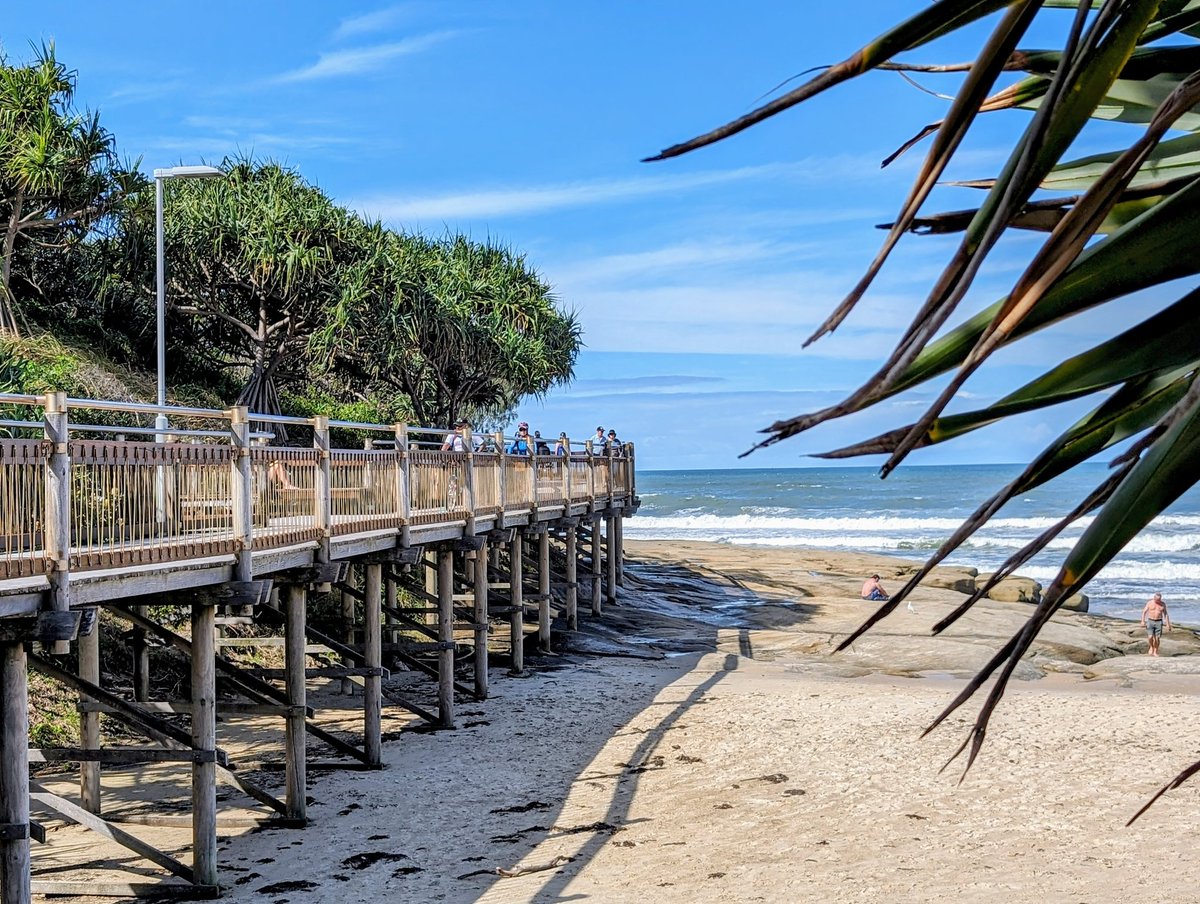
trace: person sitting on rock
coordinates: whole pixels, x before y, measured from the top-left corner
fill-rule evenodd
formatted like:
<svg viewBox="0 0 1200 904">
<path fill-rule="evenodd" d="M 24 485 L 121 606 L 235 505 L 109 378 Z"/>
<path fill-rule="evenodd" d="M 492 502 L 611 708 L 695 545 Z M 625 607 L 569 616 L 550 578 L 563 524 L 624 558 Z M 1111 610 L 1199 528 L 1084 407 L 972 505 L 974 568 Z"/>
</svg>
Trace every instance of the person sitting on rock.
<svg viewBox="0 0 1200 904">
<path fill-rule="evenodd" d="M 884 590 L 880 584 L 880 578 L 878 574 L 872 574 L 863 584 L 860 595 L 862 599 L 873 601 L 885 601 L 889 599 L 889 594 Z"/>
</svg>

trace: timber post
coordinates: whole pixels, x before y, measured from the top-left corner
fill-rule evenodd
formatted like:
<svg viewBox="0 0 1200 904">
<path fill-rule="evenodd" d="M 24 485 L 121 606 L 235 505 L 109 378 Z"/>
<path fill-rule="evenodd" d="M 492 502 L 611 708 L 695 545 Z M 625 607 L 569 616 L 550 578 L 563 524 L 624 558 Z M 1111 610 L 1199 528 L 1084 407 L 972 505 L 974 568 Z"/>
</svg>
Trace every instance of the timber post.
<svg viewBox="0 0 1200 904">
<path fill-rule="evenodd" d="M 538 539 L 538 584 L 539 648 L 546 653 L 551 652 L 551 604 L 550 541 L 549 530 L 542 524 Z"/>
<path fill-rule="evenodd" d="M 616 518 L 611 512 L 606 519 L 606 536 L 605 540 L 606 554 L 606 600 L 609 605 L 615 605 L 617 598 L 616 569 L 616 537 L 617 531 L 615 526 Z"/>
<path fill-rule="evenodd" d="M 615 586 L 620 587 L 624 587 L 624 576 L 623 572 L 624 558 L 623 533 L 624 525 L 624 515 L 618 514 L 615 518 L 613 523 L 615 528 Z"/>
<path fill-rule="evenodd" d="M 578 629 L 578 591 L 577 574 L 578 558 L 577 527 L 574 519 L 567 519 L 565 530 L 565 553 L 566 607 L 567 629 L 573 631 Z"/>
<path fill-rule="evenodd" d="M 524 670 L 524 612 L 523 589 L 523 536 L 519 528 L 513 532 L 510 550 L 510 636 L 511 658 L 510 675 L 521 675 Z"/>
<path fill-rule="evenodd" d="M 398 460 L 397 479 L 397 491 L 399 498 L 398 510 L 401 516 L 400 539 L 402 546 L 407 547 L 411 545 L 410 513 L 411 495 L 411 465 L 409 453 L 408 423 L 398 423 L 394 427 L 395 449 Z"/>
<path fill-rule="evenodd" d="M 192 639 L 191 656 L 191 689 L 192 693 L 191 738 L 193 749 L 206 755 L 196 759 L 192 766 L 192 788 L 193 882 L 197 885 L 214 887 L 218 885 L 217 855 L 216 724 L 215 635 L 215 605 L 207 602 L 193 602 L 191 610 Z"/>
<path fill-rule="evenodd" d="M 474 652 L 474 673 L 475 695 L 478 700 L 485 700 L 488 696 L 488 675 L 489 653 L 488 649 L 489 627 L 488 546 L 485 538 L 484 545 L 475 552 L 473 585 Z"/>
<path fill-rule="evenodd" d="M 437 551 L 437 605 L 438 655 L 438 711 L 440 728 L 454 728 L 454 651 L 453 575 L 454 553 L 450 547 L 444 546 Z"/>
<path fill-rule="evenodd" d="M 591 607 L 593 615 L 598 616 L 602 614 L 602 593 L 601 570 L 602 557 L 601 520 L 598 516 L 592 516 L 591 523 Z"/>
<path fill-rule="evenodd" d="M 232 492 L 233 534 L 238 546 L 235 576 L 238 581 L 250 581 L 254 575 L 252 565 L 254 501 L 250 445 L 250 425 L 247 406 L 236 406 L 230 409 L 231 437 L 234 454 L 231 468 Z"/>
<path fill-rule="evenodd" d="M 101 636 L 98 611 L 96 623 L 88 634 L 80 636 L 77 641 L 78 653 L 78 673 L 81 678 L 99 687 L 101 678 L 99 640 Z M 101 766 L 99 762 L 80 762 L 80 794 L 82 806 L 91 813 L 97 814 L 101 813 Z M 100 712 L 86 711 L 80 712 L 80 746 L 85 749 L 98 749 L 101 743 Z M 81 695 L 81 702 L 89 699 Z"/>
<path fill-rule="evenodd" d="M 59 612 L 70 611 L 71 484 L 69 430 L 66 392 L 48 392 L 44 402 L 44 433 L 50 452 L 45 473 L 47 483 L 45 493 L 46 518 L 45 525 L 45 554 L 49 568 L 50 608 Z M 52 647 L 53 653 L 61 655 L 69 652 L 69 642 L 58 641 Z"/>
<path fill-rule="evenodd" d="M 19 641 L 0 642 L 0 899 L 7 904 L 31 904 L 30 819 L 28 757 L 28 704 L 27 659 L 23 643 Z"/>
<path fill-rule="evenodd" d="M 329 418 L 324 415 L 318 415 L 313 418 L 313 445 L 318 454 L 318 460 L 315 476 L 315 516 L 316 526 L 320 533 L 319 543 L 316 561 L 327 564 L 330 560 L 330 548 L 333 518 L 332 509 L 332 496 L 331 449 L 329 425 Z"/>
<path fill-rule="evenodd" d="M 364 664 L 369 670 L 364 678 L 364 752 L 369 766 L 381 766 L 382 686 L 382 666 L 381 589 L 383 565 L 369 562 L 365 567 L 364 596 Z"/>
<path fill-rule="evenodd" d="M 303 823 L 307 822 L 306 809 L 306 744 L 305 709 L 307 705 L 305 671 L 306 662 L 305 645 L 307 586 L 301 583 L 292 583 L 287 586 L 285 621 L 285 689 L 289 709 L 286 718 L 285 756 L 286 818 Z"/>
</svg>

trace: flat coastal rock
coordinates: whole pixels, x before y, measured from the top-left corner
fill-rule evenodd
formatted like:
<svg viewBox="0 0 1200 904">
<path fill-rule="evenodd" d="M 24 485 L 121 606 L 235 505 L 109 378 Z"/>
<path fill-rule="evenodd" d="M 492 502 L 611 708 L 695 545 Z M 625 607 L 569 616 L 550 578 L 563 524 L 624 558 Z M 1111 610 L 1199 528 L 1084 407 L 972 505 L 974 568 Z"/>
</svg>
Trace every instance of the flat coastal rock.
<svg viewBox="0 0 1200 904">
<path fill-rule="evenodd" d="M 1033 579 L 1017 575 L 1013 575 L 1002 580 L 986 594 L 989 599 L 1008 602 L 1020 602 L 1034 604 L 1040 603 L 1041 597 L 1042 585 Z M 977 581 L 981 587 L 992 577 L 992 573 L 979 574 Z"/>
</svg>

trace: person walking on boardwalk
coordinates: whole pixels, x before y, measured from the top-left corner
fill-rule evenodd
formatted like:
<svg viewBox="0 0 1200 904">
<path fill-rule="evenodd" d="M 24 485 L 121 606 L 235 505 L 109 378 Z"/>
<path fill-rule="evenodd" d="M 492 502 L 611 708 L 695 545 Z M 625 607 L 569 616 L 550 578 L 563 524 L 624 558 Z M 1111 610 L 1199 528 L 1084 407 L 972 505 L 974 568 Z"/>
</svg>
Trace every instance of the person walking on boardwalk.
<svg viewBox="0 0 1200 904">
<path fill-rule="evenodd" d="M 1144 606 L 1141 616 L 1141 624 L 1147 630 L 1148 644 L 1148 655 L 1158 657 L 1159 650 L 1164 625 L 1168 632 L 1171 631 L 1171 624 L 1166 604 L 1162 600 L 1161 593 L 1156 592 Z"/>
<path fill-rule="evenodd" d="M 473 440 L 470 436 L 471 424 L 465 420 L 461 420 L 456 423 L 454 432 L 447 434 L 441 447 L 441 451 L 450 451 L 457 452 L 472 451 Z"/>
<path fill-rule="evenodd" d="M 518 426 L 518 430 L 516 438 L 511 441 L 505 451 L 510 455 L 519 455 L 528 456 L 532 454 L 532 449 L 529 434 L 528 422 L 520 422 Z"/>
<path fill-rule="evenodd" d="M 865 600 L 876 601 L 885 601 L 889 599 L 889 594 L 884 590 L 880 584 L 880 579 L 878 574 L 872 574 L 864 583 L 861 589 L 861 598 Z"/>
<path fill-rule="evenodd" d="M 604 433 L 604 428 L 601 426 L 597 426 L 595 435 L 591 438 L 593 454 L 602 455 L 606 454 L 607 448 L 607 440 Z"/>
</svg>

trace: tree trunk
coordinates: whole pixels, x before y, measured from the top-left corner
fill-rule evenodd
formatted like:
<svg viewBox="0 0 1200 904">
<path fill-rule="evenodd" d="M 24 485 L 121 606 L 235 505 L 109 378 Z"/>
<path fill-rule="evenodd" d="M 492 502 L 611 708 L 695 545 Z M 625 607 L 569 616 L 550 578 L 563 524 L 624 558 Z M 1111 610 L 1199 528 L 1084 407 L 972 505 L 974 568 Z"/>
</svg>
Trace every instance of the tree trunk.
<svg viewBox="0 0 1200 904">
<path fill-rule="evenodd" d="M 0 333 L 7 333 L 15 336 L 19 335 L 19 327 L 16 319 L 11 288 L 11 269 L 15 243 L 18 233 L 25 192 L 18 191 L 13 201 L 13 208 L 4 238 L 2 268 L 0 276 Z"/>
</svg>

